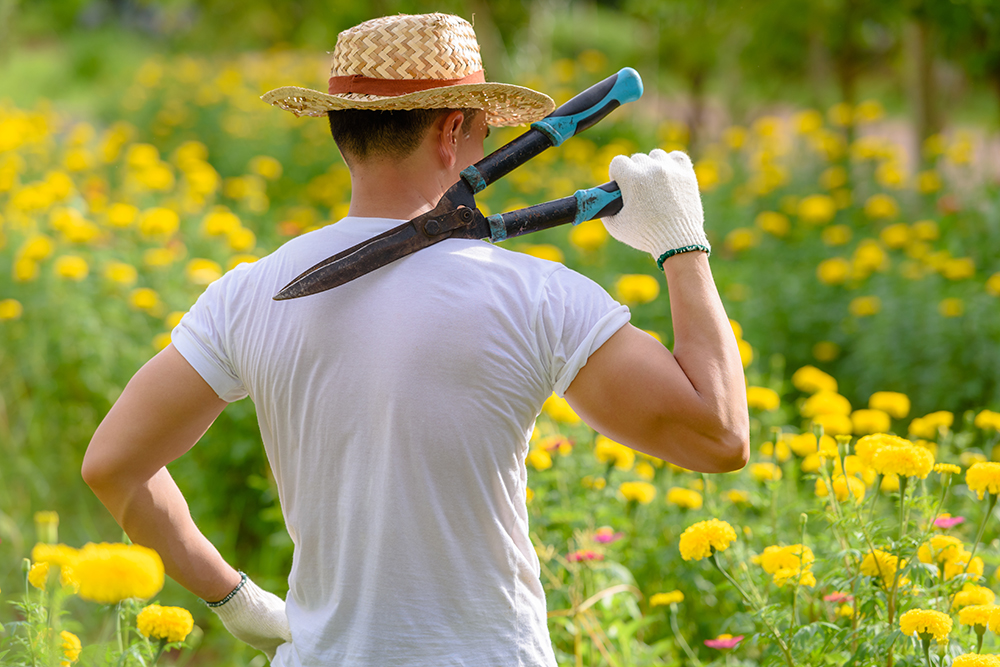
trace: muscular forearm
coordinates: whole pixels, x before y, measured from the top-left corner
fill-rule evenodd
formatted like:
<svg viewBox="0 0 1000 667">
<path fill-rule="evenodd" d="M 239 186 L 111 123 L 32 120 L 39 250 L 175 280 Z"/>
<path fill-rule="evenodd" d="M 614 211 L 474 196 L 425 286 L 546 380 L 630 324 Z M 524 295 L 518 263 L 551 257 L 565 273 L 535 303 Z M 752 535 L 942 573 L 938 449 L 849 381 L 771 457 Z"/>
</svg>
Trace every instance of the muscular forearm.
<svg viewBox="0 0 1000 667">
<path fill-rule="evenodd" d="M 745 439 L 748 432 L 748 415 L 744 374 L 736 340 L 712 276 L 707 253 L 691 252 L 673 256 L 662 264 L 667 281 L 674 332 L 674 357 L 714 420 L 707 420 L 708 426 L 717 428 L 723 434 L 729 433 Z"/>
<path fill-rule="evenodd" d="M 162 468 L 146 481 L 116 479 L 105 485 L 94 484 L 94 490 L 133 542 L 156 550 L 163 560 L 166 574 L 200 598 L 210 601 L 222 599 L 240 582 L 240 575 L 225 560 L 195 525 L 185 499 L 166 468 Z"/>
</svg>

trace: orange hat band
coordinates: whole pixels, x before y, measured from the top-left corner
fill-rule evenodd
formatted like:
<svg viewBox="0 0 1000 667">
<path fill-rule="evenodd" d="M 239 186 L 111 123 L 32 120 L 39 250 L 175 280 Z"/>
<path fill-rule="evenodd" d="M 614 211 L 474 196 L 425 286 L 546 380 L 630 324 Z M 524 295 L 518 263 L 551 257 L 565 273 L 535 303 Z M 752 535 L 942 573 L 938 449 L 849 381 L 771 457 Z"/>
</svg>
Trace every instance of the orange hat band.
<svg viewBox="0 0 1000 667">
<path fill-rule="evenodd" d="M 386 79 L 366 77 L 361 75 L 334 76 L 329 79 L 328 94 L 344 94 L 349 93 L 385 96 L 395 96 L 437 88 L 465 84 L 485 83 L 485 75 L 483 70 L 479 70 L 467 76 L 455 79 Z"/>
</svg>

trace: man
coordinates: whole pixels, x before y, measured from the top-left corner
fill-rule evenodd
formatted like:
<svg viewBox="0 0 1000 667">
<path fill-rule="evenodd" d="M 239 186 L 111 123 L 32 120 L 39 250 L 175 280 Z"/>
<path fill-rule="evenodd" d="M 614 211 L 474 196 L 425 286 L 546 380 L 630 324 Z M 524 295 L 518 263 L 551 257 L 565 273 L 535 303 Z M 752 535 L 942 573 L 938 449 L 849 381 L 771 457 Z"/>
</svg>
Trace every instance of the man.
<svg viewBox="0 0 1000 667">
<path fill-rule="evenodd" d="M 139 370 L 96 433 L 84 461 L 83 476 L 134 541 L 158 550 L 169 575 L 210 604 L 231 632 L 282 665 L 554 665 L 537 559 L 528 536 L 525 457 L 535 418 L 550 393 L 563 394 L 586 422 L 612 439 L 694 470 L 713 472 L 739 469 L 748 457 L 748 423 L 744 381 L 737 345 L 711 276 L 700 200 L 691 162 L 680 152 L 614 158 L 610 172 L 623 190 L 624 209 L 604 222 L 614 237 L 654 255 L 666 273 L 675 330 L 674 354 L 628 323 L 628 312 L 591 281 L 559 265 L 475 241 L 448 239 L 326 293 L 278 303 L 271 296 L 309 265 L 431 209 L 464 168 L 481 159 L 488 126 L 531 122 L 552 111 L 546 96 L 513 85 L 484 83 L 472 26 L 457 17 L 436 14 L 375 19 L 339 35 L 329 94 L 288 87 L 264 98 L 301 114 L 329 115 L 332 130 L 353 177 L 349 217 L 294 240 L 256 263 L 236 268 L 207 289 L 173 333 L 173 343 Z M 229 401 L 252 397 L 294 550 L 287 604 L 231 567 L 198 530 L 165 466 L 193 446 Z"/>
</svg>

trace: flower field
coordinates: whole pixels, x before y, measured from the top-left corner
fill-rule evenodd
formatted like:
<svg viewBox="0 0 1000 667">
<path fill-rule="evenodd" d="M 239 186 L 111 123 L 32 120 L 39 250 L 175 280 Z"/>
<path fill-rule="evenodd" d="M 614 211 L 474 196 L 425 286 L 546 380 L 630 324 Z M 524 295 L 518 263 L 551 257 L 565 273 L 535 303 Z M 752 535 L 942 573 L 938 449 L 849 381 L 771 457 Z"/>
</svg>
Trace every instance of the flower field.
<svg viewBox="0 0 1000 667">
<path fill-rule="evenodd" d="M 882 105 L 870 100 L 852 108 L 788 109 L 729 124 L 694 154 L 713 251 L 712 265 L 744 356 L 752 421 L 752 462 L 739 473 L 702 476 L 638 454 L 593 432 L 555 397 L 539 418 L 529 457 L 529 513 L 550 609 L 550 627 L 560 665 L 988 665 L 1000 650 L 996 500 L 1000 487 L 1000 308 L 1000 198 L 976 128 L 932 137 L 915 152 L 891 137 Z M 281 84 L 316 85 L 315 56 L 278 52 L 229 59 L 161 58 L 144 62 L 120 91 L 120 113 L 111 123 L 74 117 L 51 102 L 24 109 L 0 101 L 0 571 L 0 664 L 120 664 L 262 665 L 264 657 L 232 639 L 208 610 L 170 581 L 108 592 L 93 544 L 121 539 L 121 532 L 79 478 L 81 459 L 94 429 L 138 366 L 169 342 L 170 331 L 205 286 L 240 262 L 254 261 L 293 236 L 340 219 L 349 202 L 349 178 L 322 119 L 300 119 L 262 104 L 258 95 Z M 283 594 L 292 551 L 257 434 L 251 403 L 231 405 L 199 445 L 171 467 L 199 525 L 227 558 L 267 588 Z M 622 109 L 585 134 L 541 155 L 481 193 L 480 207 L 487 215 L 555 198 L 608 181 L 607 165 L 615 154 L 688 147 L 684 124 L 655 116 L 653 102 Z M 670 344 L 669 308 L 653 261 L 612 241 L 597 221 L 511 240 L 507 246 L 568 264 L 597 281 L 633 310 L 633 322 Z M 611 73 L 601 53 L 588 51 L 520 83 L 553 92 L 558 102 Z M 522 130 L 494 132 L 488 143 L 496 148 Z"/>
</svg>

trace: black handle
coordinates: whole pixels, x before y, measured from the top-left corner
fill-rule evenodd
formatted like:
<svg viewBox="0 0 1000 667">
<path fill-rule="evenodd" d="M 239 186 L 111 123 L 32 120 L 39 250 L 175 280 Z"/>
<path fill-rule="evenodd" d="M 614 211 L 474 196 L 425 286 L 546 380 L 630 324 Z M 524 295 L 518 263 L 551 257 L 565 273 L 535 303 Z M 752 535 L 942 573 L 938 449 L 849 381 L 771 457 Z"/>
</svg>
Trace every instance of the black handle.
<svg viewBox="0 0 1000 667">
<path fill-rule="evenodd" d="M 462 177 L 476 193 L 550 147 L 559 145 L 567 139 L 597 123 L 620 105 L 639 98 L 642 93 L 642 82 L 637 72 L 631 68 L 624 68 L 617 73 L 583 91 L 562 105 L 546 118 L 534 123 L 528 131 L 462 172 Z"/>
<path fill-rule="evenodd" d="M 577 224 L 581 222 L 614 215 L 620 211 L 623 204 L 620 191 L 616 182 L 612 181 L 599 186 L 585 190 L 579 190 L 571 196 L 508 212 L 487 217 L 491 231 L 491 240 L 495 242 L 568 223 Z"/>
</svg>

